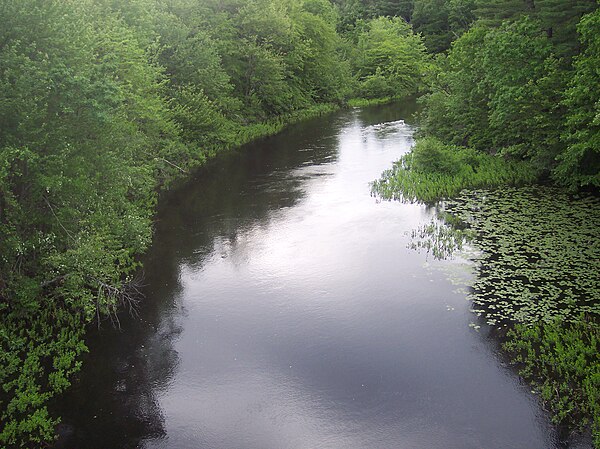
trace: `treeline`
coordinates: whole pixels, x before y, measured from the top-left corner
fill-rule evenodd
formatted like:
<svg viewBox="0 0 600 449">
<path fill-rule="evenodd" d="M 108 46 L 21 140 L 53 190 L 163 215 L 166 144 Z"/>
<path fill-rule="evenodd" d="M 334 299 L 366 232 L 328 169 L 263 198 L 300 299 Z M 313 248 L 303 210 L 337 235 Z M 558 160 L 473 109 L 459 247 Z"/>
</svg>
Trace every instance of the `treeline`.
<svg viewBox="0 0 600 449">
<path fill-rule="evenodd" d="M 120 309 L 136 310 L 139 258 L 151 242 L 153 214 L 158 192 L 220 151 L 279 130 L 287 122 L 342 106 L 352 96 L 391 97 L 413 93 L 423 86 L 425 71 L 432 69 L 422 41 L 402 19 L 384 18 L 364 21 L 351 34 L 340 34 L 340 12 L 329 0 L 0 0 L 0 446 L 35 447 L 53 438 L 56 420 L 45 408 L 49 399 L 69 386 L 70 378 L 79 368 L 86 325 L 112 320 L 116 325 Z"/>
<path fill-rule="evenodd" d="M 530 161 L 537 171 L 536 176 L 573 189 L 586 188 L 597 189 L 600 185 L 600 77 L 597 70 L 600 60 L 600 17 L 597 0 L 338 0 L 342 17 L 341 26 L 345 30 L 359 29 L 364 21 L 381 13 L 403 17 L 422 38 L 429 52 L 436 55 L 434 70 L 427 71 L 428 91 L 424 98 L 425 110 L 422 122 L 422 135 L 439 139 L 439 145 L 424 145 L 424 151 L 436 151 L 432 156 L 440 157 L 455 152 L 448 145 L 472 148 L 479 152 L 508 159 Z"/>
</svg>

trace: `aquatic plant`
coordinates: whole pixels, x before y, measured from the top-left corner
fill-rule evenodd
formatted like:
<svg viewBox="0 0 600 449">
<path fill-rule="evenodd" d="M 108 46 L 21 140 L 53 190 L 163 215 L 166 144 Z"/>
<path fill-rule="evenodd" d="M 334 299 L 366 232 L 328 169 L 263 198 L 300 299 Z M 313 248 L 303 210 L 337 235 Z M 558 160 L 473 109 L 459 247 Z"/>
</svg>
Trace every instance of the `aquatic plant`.
<svg viewBox="0 0 600 449">
<path fill-rule="evenodd" d="M 520 374 L 532 383 L 537 391 L 550 408 L 555 423 L 560 424 L 570 423 L 578 430 L 582 430 L 584 426 L 591 424 L 593 432 L 595 446 L 600 448 L 600 325 L 583 313 L 576 322 L 566 326 L 559 318 L 550 323 L 537 323 L 533 325 L 516 325 L 508 334 L 508 339 L 503 346 L 520 369 Z"/>
<path fill-rule="evenodd" d="M 479 260 L 479 275 L 473 285 L 474 312 L 485 317 L 489 325 L 505 325 L 510 322 L 526 323 L 551 322 L 558 318 L 568 322 L 577 322 L 581 313 L 600 317 L 600 230 L 597 225 L 600 221 L 600 200 L 590 196 L 576 198 L 557 188 L 532 186 L 523 188 L 507 188 L 490 191 L 480 190 L 465 192 L 456 199 L 446 203 L 445 210 L 469 225 L 475 245 L 482 251 Z"/>
<path fill-rule="evenodd" d="M 503 348 L 510 356 L 523 378 L 530 382 L 551 411 L 554 422 L 575 431 L 591 424 L 596 447 L 600 447 L 600 277 L 600 198 L 589 195 L 572 195 L 563 189 L 543 186 L 528 186 L 463 191 L 453 199 L 439 203 L 437 217 L 412 232 L 410 248 L 429 251 L 437 260 L 450 257 L 467 243 L 477 248 L 477 275 L 472 283 L 469 295 L 473 305 L 472 309 L 484 322 L 498 330 L 503 340 Z M 435 161 L 437 148 L 429 148 L 417 158 L 416 170 L 413 156 L 404 159 L 405 168 L 398 170 L 394 179 L 401 181 L 385 183 L 383 192 L 389 199 L 433 201 L 451 190 L 445 180 L 461 171 L 443 154 Z M 423 185 L 409 184 L 408 178 L 419 181 Z M 375 192 L 381 192 L 381 184 L 375 185 Z"/>
<path fill-rule="evenodd" d="M 432 219 L 429 223 L 420 226 L 411 232 L 411 240 L 407 247 L 417 251 L 424 251 L 428 254 L 432 254 L 435 259 L 441 260 L 451 258 L 456 251 L 461 251 L 466 243 L 472 240 L 473 236 L 471 231 L 460 226 L 450 226 L 442 217 L 451 220 L 452 216 L 448 214 L 444 214 L 440 212 L 437 217 Z"/>
<path fill-rule="evenodd" d="M 427 137 L 418 140 L 411 152 L 402 156 L 394 165 L 392 169 L 385 171 L 380 178 L 371 185 L 374 194 L 384 199 L 411 202 L 419 201 L 427 203 L 434 203 L 441 199 L 455 197 L 461 190 L 469 188 L 489 188 L 500 185 L 518 186 L 534 183 L 538 178 L 538 174 L 534 167 L 528 162 L 512 160 L 479 152 L 473 149 L 445 144 L 433 137 Z"/>
</svg>

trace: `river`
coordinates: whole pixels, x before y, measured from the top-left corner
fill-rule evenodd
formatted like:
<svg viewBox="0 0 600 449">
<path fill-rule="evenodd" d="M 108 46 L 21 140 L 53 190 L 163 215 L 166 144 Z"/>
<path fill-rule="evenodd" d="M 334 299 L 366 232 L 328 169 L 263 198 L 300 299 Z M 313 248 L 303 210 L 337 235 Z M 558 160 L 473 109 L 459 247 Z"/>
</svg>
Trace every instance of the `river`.
<svg viewBox="0 0 600 449">
<path fill-rule="evenodd" d="M 474 319 L 464 291 L 456 286 L 447 270 L 465 270 L 461 260 L 436 262 L 426 255 L 407 248 L 412 230 L 427 222 L 435 212 L 420 205 L 380 202 L 371 196 L 369 184 L 411 147 L 414 128 L 410 125 L 414 104 L 410 103 L 344 111 L 292 126 L 278 135 L 249 145 L 219 159 L 161 200 L 154 243 L 145 261 L 146 298 L 137 320 L 123 319 L 121 331 L 106 326 L 89 338 L 90 351 L 78 382 L 56 407 L 63 419 L 58 447 L 77 449 L 137 448 L 160 449 L 311 449 L 324 448 L 415 449 L 551 449 L 560 447 L 556 433 L 536 398 L 503 363 L 494 340 L 468 326 Z"/>
</svg>

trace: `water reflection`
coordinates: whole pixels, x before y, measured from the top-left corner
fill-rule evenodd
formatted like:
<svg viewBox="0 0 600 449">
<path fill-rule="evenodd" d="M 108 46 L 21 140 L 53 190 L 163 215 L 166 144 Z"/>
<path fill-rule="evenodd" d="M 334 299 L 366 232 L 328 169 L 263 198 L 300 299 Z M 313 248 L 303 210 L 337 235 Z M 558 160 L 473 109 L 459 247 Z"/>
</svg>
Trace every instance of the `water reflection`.
<svg viewBox="0 0 600 449">
<path fill-rule="evenodd" d="M 406 248 L 410 237 L 404 234 L 430 218 L 433 212 L 420 206 L 377 202 L 369 195 L 369 184 L 413 143 L 408 110 L 395 106 L 348 111 L 295 126 L 281 134 L 233 153 L 197 174 L 194 180 L 162 199 L 155 242 L 146 262 L 147 298 L 141 321 L 124 323 L 124 332 L 105 331 L 91 341 L 92 353 L 78 386 L 61 405 L 69 437 L 61 443 L 66 448 L 352 448 L 556 448 L 546 416 L 540 413 L 536 402 L 498 362 L 486 342 L 468 328 L 469 306 L 442 273 L 423 269 L 424 257 Z"/>
<path fill-rule="evenodd" d="M 123 316 L 122 331 L 103 329 L 97 333 L 93 332 L 89 342 L 91 353 L 84 362 L 84 369 L 70 392 L 56 407 L 64 418 L 59 430 L 61 437 L 56 448 L 84 447 L 89 448 L 136 448 L 145 440 L 161 439 L 165 434 L 163 415 L 156 397 L 168 387 L 179 366 L 179 355 L 172 345 L 181 332 L 181 317 L 184 313 L 182 301 L 181 269 L 201 270 L 206 259 L 212 257 L 227 257 L 234 253 L 242 264 L 241 235 L 247 229 L 266 226 L 273 212 L 292 207 L 304 195 L 301 177 L 295 178 L 289 172 L 298 167 L 332 163 L 336 161 L 337 136 L 325 129 L 345 121 L 333 115 L 318 122 L 327 124 L 321 128 L 315 121 L 298 125 L 277 136 L 247 146 L 222 157 L 198 172 L 190 182 L 162 198 L 156 224 L 155 242 L 145 260 L 146 298 L 139 322 Z"/>
</svg>

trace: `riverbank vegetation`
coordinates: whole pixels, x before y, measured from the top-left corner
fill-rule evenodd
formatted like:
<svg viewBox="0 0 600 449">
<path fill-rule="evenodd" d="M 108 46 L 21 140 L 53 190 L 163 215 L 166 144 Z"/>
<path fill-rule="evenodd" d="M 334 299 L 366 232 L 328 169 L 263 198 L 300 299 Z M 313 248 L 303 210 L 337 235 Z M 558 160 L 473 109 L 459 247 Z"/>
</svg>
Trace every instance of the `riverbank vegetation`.
<svg viewBox="0 0 600 449">
<path fill-rule="evenodd" d="M 435 2 L 442 10 L 457 4 L 465 5 L 474 19 L 445 45 L 442 38 L 427 48 L 434 51 L 446 51 L 435 59 L 439 65 L 426 96 L 419 138 L 412 152 L 406 155 L 374 185 L 375 192 L 385 198 L 429 202 L 452 199 L 444 203 L 451 230 L 435 225 L 424 228 L 428 247 L 441 248 L 440 255 L 448 254 L 447 244 L 468 238 L 482 253 L 472 294 L 475 310 L 484 325 L 494 328 L 525 379 L 531 382 L 563 429 L 580 429 L 591 422 L 596 447 L 600 447 L 599 372 L 600 291 L 598 277 L 600 249 L 598 189 L 600 185 L 600 75 L 598 71 L 600 52 L 600 12 L 597 1 L 566 2 L 558 0 L 514 1 L 498 0 L 491 2 Z M 436 30 L 452 29 L 448 15 L 436 25 Z M 540 182 L 547 187 L 510 188 Z M 496 189 L 462 191 L 482 187 Z"/>
<path fill-rule="evenodd" d="M 496 183 L 524 184 L 542 177 L 574 191 L 599 187 L 599 33 L 600 19 L 595 1 L 455 0 L 79 0 L 0 0 L 0 386 L 0 447 L 35 447 L 52 440 L 57 419 L 47 411 L 47 401 L 67 388 L 80 363 L 87 327 L 118 324 L 119 310 L 135 313 L 138 302 L 140 257 L 151 242 L 153 214 L 159 193 L 222 151 L 281 130 L 287 124 L 350 104 L 359 105 L 412 94 L 426 94 L 422 133 L 427 136 L 380 185 L 389 195 L 429 201 L 454 194 L 463 187 L 488 187 Z"/>
<path fill-rule="evenodd" d="M 529 161 L 506 160 L 469 148 L 444 143 L 434 137 L 424 137 L 417 141 L 411 152 L 401 157 L 390 170 L 384 172 L 380 180 L 375 181 L 373 188 L 381 197 L 411 202 L 420 201 L 427 203 L 435 203 L 441 198 L 455 197 L 464 189 L 482 188 L 503 185 L 523 185 L 535 182 L 538 177 L 536 166 Z"/>
</svg>

